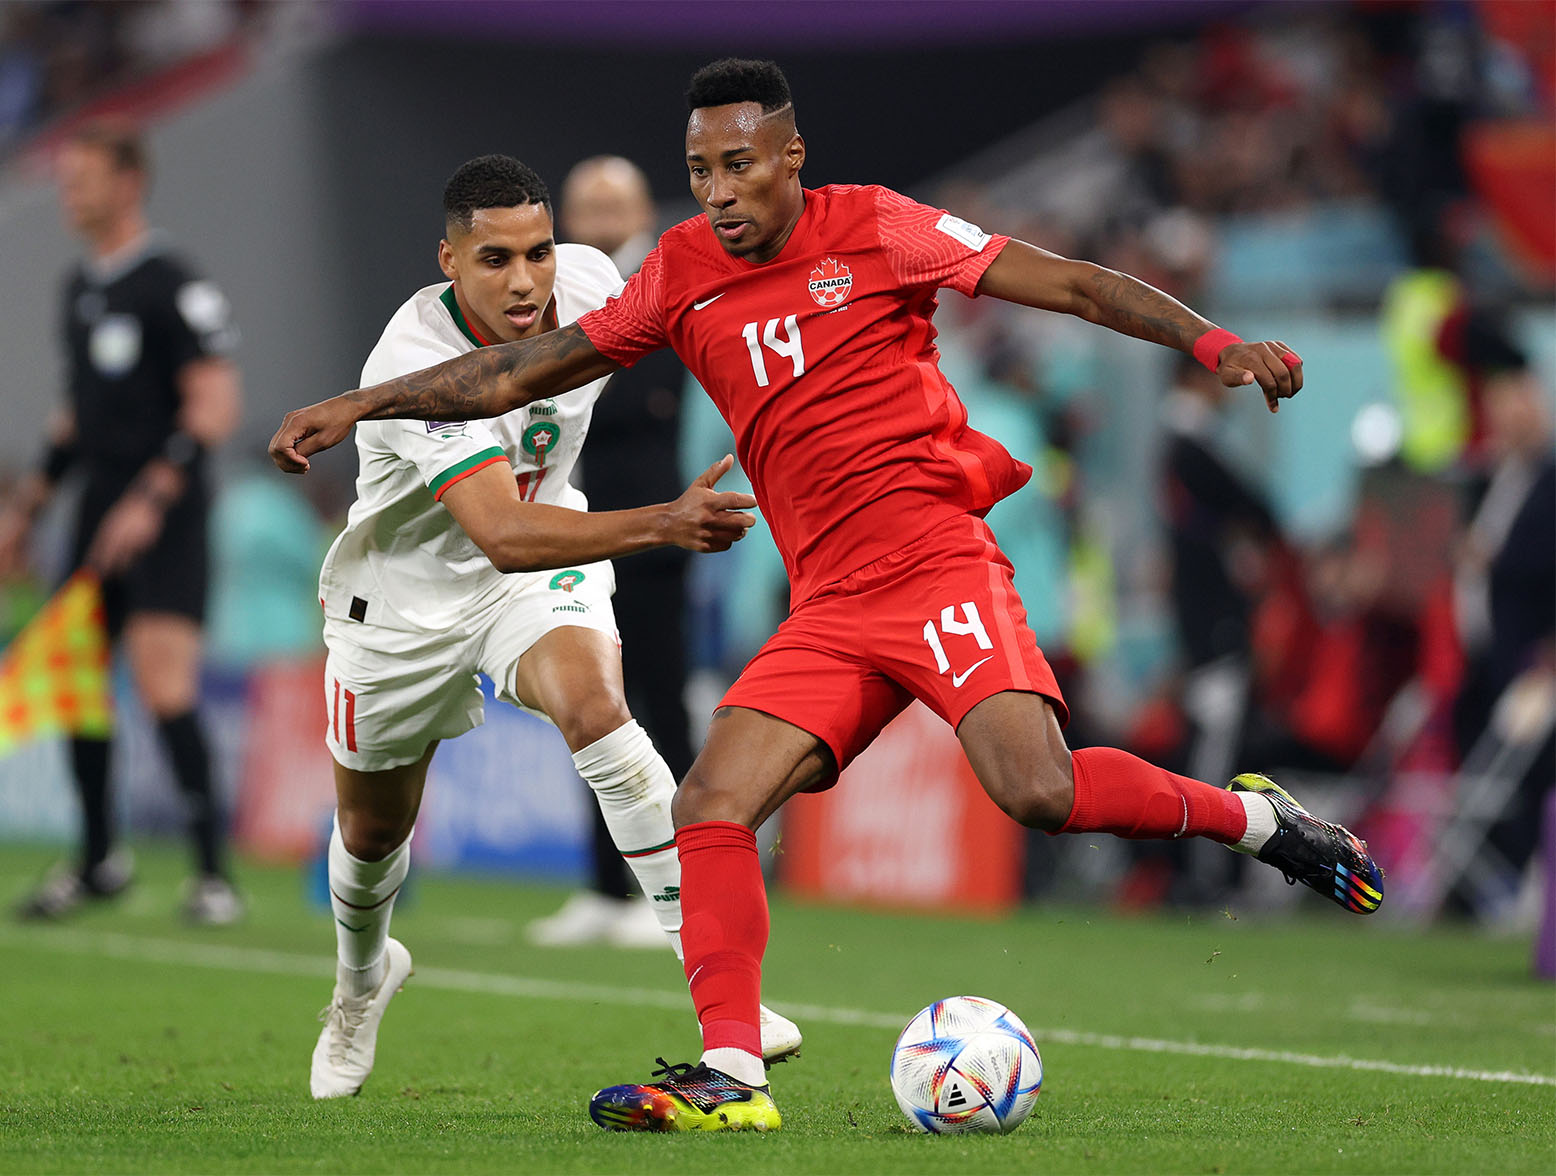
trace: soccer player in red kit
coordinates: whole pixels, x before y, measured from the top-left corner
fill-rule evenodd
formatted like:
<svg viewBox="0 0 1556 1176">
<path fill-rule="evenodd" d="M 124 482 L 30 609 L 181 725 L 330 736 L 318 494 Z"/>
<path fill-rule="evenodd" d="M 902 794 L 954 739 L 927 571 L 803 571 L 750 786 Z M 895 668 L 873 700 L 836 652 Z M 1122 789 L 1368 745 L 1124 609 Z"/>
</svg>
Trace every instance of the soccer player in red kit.
<svg viewBox="0 0 1556 1176">
<path fill-rule="evenodd" d="M 780 1124 L 760 1060 L 757 1012 L 769 917 L 754 832 L 793 793 L 824 788 L 916 696 L 952 725 L 985 791 L 1016 821 L 1054 833 L 1109 832 L 1126 838 L 1208 837 L 1255 856 L 1357 913 L 1377 909 L 1383 877 L 1357 837 L 1310 814 L 1270 780 L 1248 773 L 1225 789 L 1172 774 L 1116 748 L 1067 749 L 1062 732 L 1068 712 L 1013 586 L 1011 566 L 981 516 L 1030 477 L 1032 470 L 969 425 L 965 408 L 939 370 L 931 319 L 941 286 L 1070 314 L 1196 355 L 1229 386 L 1257 384 L 1271 411 L 1302 387 L 1302 361 L 1281 341 L 1245 342 L 1137 279 L 1000 236 L 876 186 L 801 187 L 804 153 L 786 80 L 774 63 L 729 60 L 708 65 L 691 79 L 686 149 L 691 188 L 705 214 L 671 228 L 619 296 L 570 326 L 529 341 L 482 349 L 433 368 L 288 414 L 270 447 L 280 468 L 301 472 L 310 454 L 340 442 L 357 419 L 404 416 L 448 420 L 492 416 L 589 381 L 658 348 L 671 345 L 723 412 L 791 579 L 791 613 L 720 702 L 703 750 L 675 797 L 686 971 L 703 1034 L 702 1060 L 659 1070 L 660 1080 L 606 1088 L 590 1104 L 595 1122 L 612 1129 L 772 1129 Z"/>
</svg>

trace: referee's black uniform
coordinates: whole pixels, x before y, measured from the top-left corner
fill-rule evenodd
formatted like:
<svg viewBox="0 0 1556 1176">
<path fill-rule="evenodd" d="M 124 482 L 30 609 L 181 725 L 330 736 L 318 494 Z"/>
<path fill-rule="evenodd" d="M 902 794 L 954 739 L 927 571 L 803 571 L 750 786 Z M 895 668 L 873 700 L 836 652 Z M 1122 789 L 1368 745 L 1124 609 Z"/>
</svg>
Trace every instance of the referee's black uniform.
<svg viewBox="0 0 1556 1176">
<path fill-rule="evenodd" d="M 84 476 L 74 538 L 72 568 L 80 566 L 102 521 L 148 463 L 159 457 L 175 457 L 185 470 L 185 488 L 166 508 L 160 534 L 148 549 L 102 585 L 109 636 L 116 639 L 131 613 L 173 613 L 203 622 L 208 578 L 207 516 L 209 492 L 203 454 L 191 446 L 188 454 L 168 454 L 169 438 L 188 438 L 180 432 L 180 371 L 192 361 L 227 356 L 236 344 L 236 332 L 225 296 L 153 235 L 131 255 L 103 261 L 85 260 L 67 275 L 62 320 L 68 372 L 68 395 L 77 428 L 70 464 Z M 222 876 L 221 830 L 214 801 L 208 749 L 196 712 L 156 718 L 178 785 L 188 798 L 197 868 L 206 876 Z M 104 740 L 73 738 L 72 761 L 84 809 L 83 879 L 92 886 L 95 868 L 107 858 L 111 843 L 111 800 L 108 793 L 109 743 Z"/>
<path fill-rule="evenodd" d="M 77 428 L 75 457 L 85 476 L 74 541 L 72 568 L 80 566 L 100 523 L 142 470 L 179 430 L 180 395 L 177 375 L 189 361 L 228 355 L 237 340 L 226 300 L 220 291 L 154 238 L 136 256 L 102 267 L 87 260 L 76 267 L 66 281 L 63 309 L 69 397 Z M 166 511 L 162 531 L 154 544 L 121 574 L 105 582 L 104 593 L 110 636 L 118 635 L 129 612 L 170 612 L 203 621 L 208 578 L 207 525 L 208 488 L 202 455 L 196 454 L 185 467 L 186 488 Z"/>
</svg>

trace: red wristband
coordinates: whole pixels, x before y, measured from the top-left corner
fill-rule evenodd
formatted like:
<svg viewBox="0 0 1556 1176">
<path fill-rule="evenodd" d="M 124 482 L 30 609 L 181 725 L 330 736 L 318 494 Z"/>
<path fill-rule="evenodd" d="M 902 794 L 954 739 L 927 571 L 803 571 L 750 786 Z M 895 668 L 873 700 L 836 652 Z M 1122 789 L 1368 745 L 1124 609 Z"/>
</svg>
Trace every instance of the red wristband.
<svg viewBox="0 0 1556 1176">
<path fill-rule="evenodd" d="M 1229 345 L 1244 341 L 1232 332 L 1219 328 L 1215 328 L 1201 335 L 1193 345 L 1193 356 L 1212 373 L 1218 371 L 1220 354 Z"/>
</svg>

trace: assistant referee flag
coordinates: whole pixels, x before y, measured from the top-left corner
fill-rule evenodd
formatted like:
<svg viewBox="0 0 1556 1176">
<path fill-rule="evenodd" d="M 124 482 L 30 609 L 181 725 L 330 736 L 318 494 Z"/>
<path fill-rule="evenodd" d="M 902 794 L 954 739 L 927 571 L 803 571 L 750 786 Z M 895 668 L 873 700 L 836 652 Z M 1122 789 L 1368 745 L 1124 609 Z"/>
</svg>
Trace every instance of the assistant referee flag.
<svg viewBox="0 0 1556 1176">
<path fill-rule="evenodd" d="M 93 573 L 82 571 L 68 580 L 0 655 L 0 756 L 29 740 L 61 734 L 106 737 L 112 729 L 112 709 L 109 678 L 109 651 L 100 585 Z"/>
</svg>

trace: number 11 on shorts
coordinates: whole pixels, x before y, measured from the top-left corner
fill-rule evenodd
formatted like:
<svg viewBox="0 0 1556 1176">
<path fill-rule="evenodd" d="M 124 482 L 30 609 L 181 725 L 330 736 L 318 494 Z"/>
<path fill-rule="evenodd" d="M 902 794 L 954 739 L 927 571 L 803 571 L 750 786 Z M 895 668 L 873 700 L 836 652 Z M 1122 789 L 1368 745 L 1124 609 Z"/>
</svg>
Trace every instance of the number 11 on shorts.
<svg viewBox="0 0 1556 1176">
<path fill-rule="evenodd" d="M 976 604 L 968 600 L 959 606 L 948 605 L 941 610 L 938 629 L 947 635 L 973 635 L 981 650 L 993 650 L 993 645 L 981 620 Z M 934 622 L 930 621 L 924 625 L 923 636 L 934 654 L 938 673 L 945 674 L 951 669 Z M 960 606 L 965 620 L 956 620 L 956 611 Z"/>
</svg>

